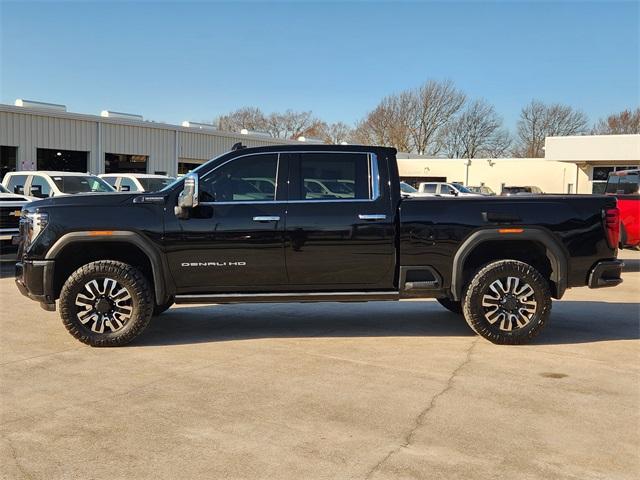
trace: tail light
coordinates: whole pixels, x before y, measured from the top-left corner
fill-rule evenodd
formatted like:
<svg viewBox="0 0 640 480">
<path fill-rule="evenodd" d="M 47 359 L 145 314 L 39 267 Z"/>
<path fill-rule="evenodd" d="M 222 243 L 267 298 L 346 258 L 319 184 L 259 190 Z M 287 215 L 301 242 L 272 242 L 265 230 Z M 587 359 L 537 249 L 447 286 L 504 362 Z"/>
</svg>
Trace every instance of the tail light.
<svg viewBox="0 0 640 480">
<path fill-rule="evenodd" d="M 607 239 L 610 248 L 614 249 L 618 248 L 620 237 L 620 216 L 618 208 L 611 208 L 604 211 L 604 220 Z"/>
</svg>

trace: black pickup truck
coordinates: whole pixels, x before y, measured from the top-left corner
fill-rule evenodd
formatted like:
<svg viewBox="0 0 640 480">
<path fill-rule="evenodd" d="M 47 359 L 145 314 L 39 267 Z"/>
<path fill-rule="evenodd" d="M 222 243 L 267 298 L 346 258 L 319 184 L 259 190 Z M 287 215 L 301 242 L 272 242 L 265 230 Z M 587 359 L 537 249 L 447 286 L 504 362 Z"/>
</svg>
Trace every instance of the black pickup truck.
<svg viewBox="0 0 640 480">
<path fill-rule="evenodd" d="M 214 159 L 159 192 L 137 194 L 117 193 L 51 198 L 29 204 L 23 211 L 16 280 L 19 291 L 53 311 L 57 300 L 64 325 L 76 339 L 93 346 L 117 346 L 131 341 L 145 329 L 151 318 L 177 303 L 371 301 L 434 298 L 451 311 L 462 314 L 473 330 L 490 341 L 503 344 L 523 344 L 538 334 L 549 317 L 553 298 L 560 299 L 567 288 L 585 286 L 595 288 L 619 285 L 622 263 L 616 259 L 619 230 L 618 212 L 615 198 L 600 196 L 526 196 L 520 197 L 402 198 L 394 148 L 361 146 L 290 145 L 273 147 L 239 148 Z"/>
</svg>

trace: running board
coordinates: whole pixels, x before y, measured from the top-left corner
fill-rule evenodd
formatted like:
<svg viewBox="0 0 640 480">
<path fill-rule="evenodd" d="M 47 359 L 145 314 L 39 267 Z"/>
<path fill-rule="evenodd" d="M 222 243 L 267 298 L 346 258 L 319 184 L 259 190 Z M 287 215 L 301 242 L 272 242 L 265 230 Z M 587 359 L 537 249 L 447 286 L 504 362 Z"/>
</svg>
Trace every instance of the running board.
<svg viewBox="0 0 640 480">
<path fill-rule="evenodd" d="M 395 291 L 386 291 L 382 292 L 318 292 L 258 293 L 254 294 L 250 293 L 193 294 L 175 295 L 175 304 L 201 304 L 214 303 L 218 304 L 227 303 L 269 303 L 292 302 L 359 302 L 400 300 L 399 292 Z"/>
</svg>

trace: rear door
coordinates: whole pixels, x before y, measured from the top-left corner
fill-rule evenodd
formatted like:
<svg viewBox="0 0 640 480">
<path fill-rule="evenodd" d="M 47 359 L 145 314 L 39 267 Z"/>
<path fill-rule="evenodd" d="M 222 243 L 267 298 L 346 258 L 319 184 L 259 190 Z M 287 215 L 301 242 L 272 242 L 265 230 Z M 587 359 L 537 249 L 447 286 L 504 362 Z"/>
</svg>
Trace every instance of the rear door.
<svg viewBox="0 0 640 480">
<path fill-rule="evenodd" d="M 394 211 L 388 188 L 381 188 L 389 182 L 386 165 L 381 169 L 375 154 L 370 152 L 356 152 L 314 151 L 290 155 L 289 168 L 289 199 L 287 208 L 285 257 L 289 282 L 292 290 L 369 289 L 393 289 L 395 262 L 395 246 Z M 318 192 L 312 185 L 323 185 L 323 192 Z"/>
</svg>

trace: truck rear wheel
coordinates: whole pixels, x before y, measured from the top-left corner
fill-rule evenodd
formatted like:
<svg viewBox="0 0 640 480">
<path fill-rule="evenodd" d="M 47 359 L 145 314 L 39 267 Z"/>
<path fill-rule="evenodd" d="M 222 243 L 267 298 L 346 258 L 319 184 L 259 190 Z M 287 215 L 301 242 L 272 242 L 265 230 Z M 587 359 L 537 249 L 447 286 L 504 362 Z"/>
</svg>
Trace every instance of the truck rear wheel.
<svg viewBox="0 0 640 480">
<path fill-rule="evenodd" d="M 81 342 L 96 347 L 120 346 L 128 343 L 144 331 L 150 321 L 154 306 L 154 295 L 148 280 L 137 268 L 119 261 L 103 260 L 86 264 L 74 272 L 64 284 L 60 296 L 60 309 L 62 320 L 69 333 Z"/>
<path fill-rule="evenodd" d="M 546 279 L 532 266 L 516 260 L 502 260 L 487 264 L 476 273 L 465 292 L 463 300 L 463 310 L 466 321 L 476 333 L 496 344 L 526 344 L 539 334 L 549 318 L 552 303 L 549 285 Z"/>
</svg>

